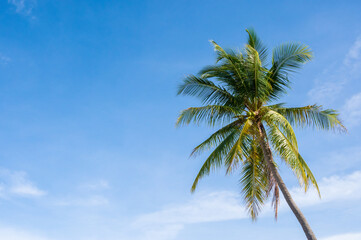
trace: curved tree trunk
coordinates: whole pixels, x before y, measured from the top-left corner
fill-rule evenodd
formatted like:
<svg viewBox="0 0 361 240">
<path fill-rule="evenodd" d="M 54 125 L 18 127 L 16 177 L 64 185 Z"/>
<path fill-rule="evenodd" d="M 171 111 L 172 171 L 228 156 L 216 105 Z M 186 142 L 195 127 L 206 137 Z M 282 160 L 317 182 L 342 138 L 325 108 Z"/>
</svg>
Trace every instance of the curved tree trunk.
<svg viewBox="0 0 361 240">
<path fill-rule="evenodd" d="M 259 130 L 260 144 L 263 151 L 267 166 L 268 166 L 280 189 L 286 201 L 301 225 L 306 236 L 308 240 L 317 240 L 317 239 L 306 219 L 292 198 L 286 186 L 277 170 L 277 169 L 274 164 L 271 150 L 266 137 L 266 133 L 264 128 L 262 124 L 260 123 L 259 122 L 258 128 Z"/>
</svg>

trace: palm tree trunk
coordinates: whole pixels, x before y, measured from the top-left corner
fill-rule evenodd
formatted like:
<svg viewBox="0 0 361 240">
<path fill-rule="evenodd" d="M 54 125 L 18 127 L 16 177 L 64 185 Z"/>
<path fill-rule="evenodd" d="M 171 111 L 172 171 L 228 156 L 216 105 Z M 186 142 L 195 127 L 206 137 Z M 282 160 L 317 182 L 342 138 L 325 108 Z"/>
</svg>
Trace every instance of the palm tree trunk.
<svg viewBox="0 0 361 240">
<path fill-rule="evenodd" d="M 306 219 L 292 198 L 286 186 L 277 170 L 277 169 L 274 164 L 271 150 L 266 137 L 266 133 L 264 128 L 262 124 L 260 123 L 259 122 L 258 127 L 260 140 L 260 144 L 265 157 L 266 163 L 269 168 L 279 187 L 286 201 L 301 225 L 306 236 L 308 240 L 317 240 L 317 239 Z"/>
</svg>

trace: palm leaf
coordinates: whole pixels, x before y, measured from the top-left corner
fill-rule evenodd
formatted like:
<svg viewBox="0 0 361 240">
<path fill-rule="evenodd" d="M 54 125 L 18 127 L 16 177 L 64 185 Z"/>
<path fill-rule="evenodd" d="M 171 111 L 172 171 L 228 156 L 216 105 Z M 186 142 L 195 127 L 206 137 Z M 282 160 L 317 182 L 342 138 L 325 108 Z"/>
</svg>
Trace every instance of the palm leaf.
<svg viewBox="0 0 361 240">
<path fill-rule="evenodd" d="M 249 133 L 249 129 L 252 125 L 252 122 L 249 118 L 244 124 L 237 141 L 236 142 L 230 150 L 227 155 L 225 159 L 225 164 L 227 168 L 226 174 L 230 173 L 235 167 L 236 167 L 238 163 L 242 158 L 242 146 L 244 143 L 245 138 L 246 138 Z"/>
<path fill-rule="evenodd" d="M 194 76 L 195 75 L 189 75 L 184 79 L 183 83 L 179 86 L 178 91 L 178 95 L 185 95 L 192 96 L 200 98 L 202 102 L 207 104 L 230 105 L 234 105 L 237 101 L 234 96 L 230 93 L 223 87 L 216 84 L 209 80 Z"/>
<path fill-rule="evenodd" d="M 303 107 L 289 108 L 283 107 L 279 104 L 275 105 L 269 107 L 281 114 L 293 125 L 302 127 L 309 126 L 324 130 L 331 130 L 346 131 L 346 129 L 338 118 L 339 114 L 334 109 L 329 109 L 323 110 L 321 106 L 315 105 L 311 105 Z"/>
<path fill-rule="evenodd" d="M 194 181 L 190 192 L 194 192 L 200 179 L 209 174 L 212 169 L 215 169 L 221 166 L 222 166 L 223 160 L 229 151 L 234 145 L 237 139 L 239 133 L 239 129 L 234 129 L 215 149 L 209 156 L 201 168 Z"/>
<path fill-rule="evenodd" d="M 257 51 L 260 57 L 261 62 L 265 65 L 265 61 L 266 63 L 268 52 L 267 54 L 267 49 L 263 44 L 259 37 L 257 35 L 253 28 L 248 28 L 250 29 L 246 29 L 247 34 L 248 32 L 248 37 L 247 44 L 253 48 Z"/>
<path fill-rule="evenodd" d="M 234 121 L 218 130 L 203 142 L 193 149 L 191 156 L 198 154 L 215 146 L 219 144 L 220 143 L 234 131 L 232 130 L 238 129 L 244 123 L 245 119 L 239 119 L 235 121 Z"/>
<path fill-rule="evenodd" d="M 240 112 L 236 111 L 234 108 L 226 106 L 216 105 L 208 105 L 201 107 L 193 107 L 183 110 L 180 114 L 176 123 L 177 126 L 186 125 L 190 124 L 192 122 L 196 124 L 200 124 L 200 123 L 204 122 L 213 127 L 217 123 L 221 123 L 228 122 L 236 116 L 240 114 Z"/>
<path fill-rule="evenodd" d="M 254 141 L 252 147 L 251 154 L 244 163 L 241 174 L 241 178 L 240 182 L 242 186 L 242 194 L 246 204 L 246 207 L 252 219 L 255 220 L 260 212 L 262 206 L 267 198 L 267 191 L 269 188 L 268 174 L 266 170 L 267 169 L 263 161 L 263 156 L 262 151 Z"/>
<path fill-rule="evenodd" d="M 282 132 L 277 125 L 271 122 L 267 122 L 269 129 L 269 137 L 273 147 L 276 152 L 290 167 L 294 172 L 299 180 L 301 185 L 305 187 L 305 191 L 307 191 L 310 181 L 314 186 L 320 194 L 317 182 L 313 174 L 304 160 L 292 143 Z"/>
<path fill-rule="evenodd" d="M 212 43 L 217 54 L 217 63 L 223 60 L 224 62 L 223 64 L 230 67 L 229 68 L 235 73 L 235 75 L 242 84 L 244 84 L 244 78 L 245 76 L 242 70 L 243 66 L 242 65 L 243 61 L 243 57 L 241 53 L 237 54 L 233 51 L 226 51 L 218 45 L 215 41 L 211 40 L 211 44 Z"/>
<path fill-rule="evenodd" d="M 290 83 L 288 77 L 290 73 L 294 72 L 299 69 L 302 65 L 313 58 L 312 52 L 308 46 L 302 44 L 294 43 L 286 43 L 277 47 L 273 50 L 272 59 L 272 65 L 269 71 L 268 77 L 271 84 L 273 90 L 270 96 L 271 98 L 275 99 L 279 98 L 282 94 L 286 92 L 286 88 L 290 87 Z"/>
<path fill-rule="evenodd" d="M 283 115 L 275 111 L 271 110 L 266 107 L 260 110 L 262 111 L 266 111 L 265 116 L 264 114 L 263 119 L 269 124 L 273 124 L 282 129 L 282 134 L 285 134 L 287 138 L 295 149 L 298 151 L 298 146 L 296 136 L 293 129 L 291 125 Z"/>
</svg>

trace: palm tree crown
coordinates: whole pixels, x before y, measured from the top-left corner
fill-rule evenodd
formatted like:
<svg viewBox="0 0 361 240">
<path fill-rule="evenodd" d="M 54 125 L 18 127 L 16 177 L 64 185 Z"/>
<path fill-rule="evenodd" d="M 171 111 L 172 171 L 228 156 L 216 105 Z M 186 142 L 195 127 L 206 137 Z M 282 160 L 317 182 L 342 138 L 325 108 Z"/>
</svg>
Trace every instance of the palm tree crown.
<svg viewBox="0 0 361 240">
<path fill-rule="evenodd" d="M 177 125 L 197 124 L 204 123 L 212 126 L 220 125 L 221 127 L 193 150 L 192 155 L 208 150 L 213 150 L 205 161 L 194 181 L 191 191 L 195 190 L 200 179 L 210 173 L 212 169 L 225 167 L 226 173 L 230 173 L 236 169 L 240 169 L 241 175 L 240 183 L 242 192 L 247 208 L 252 219 L 256 219 L 262 206 L 271 195 L 276 217 L 279 200 L 279 184 L 271 165 L 266 163 L 267 147 L 269 145 L 269 157 L 277 170 L 277 165 L 273 160 L 272 155 L 278 157 L 294 172 L 300 183 L 306 191 L 311 183 L 319 192 L 316 180 L 306 163 L 299 153 L 295 134 L 292 127 L 312 126 L 319 129 L 332 130 L 345 130 L 338 117 L 338 113 L 331 109 L 323 110 L 322 106 L 314 105 L 300 107 L 288 108 L 282 103 L 274 103 L 284 95 L 290 86 L 289 76 L 304 64 L 312 59 L 312 52 L 308 46 L 296 43 L 286 43 L 274 48 L 270 57 L 268 57 L 269 52 L 251 28 L 248 32 L 248 42 L 241 51 L 231 50 L 225 50 L 212 40 L 216 55 L 216 64 L 204 67 L 197 75 L 188 75 L 179 87 L 178 94 L 197 97 L 202 101 L 203 105 L 199 107 L 192 107 L 182 111 L 177 121 Z"/>
</svg>

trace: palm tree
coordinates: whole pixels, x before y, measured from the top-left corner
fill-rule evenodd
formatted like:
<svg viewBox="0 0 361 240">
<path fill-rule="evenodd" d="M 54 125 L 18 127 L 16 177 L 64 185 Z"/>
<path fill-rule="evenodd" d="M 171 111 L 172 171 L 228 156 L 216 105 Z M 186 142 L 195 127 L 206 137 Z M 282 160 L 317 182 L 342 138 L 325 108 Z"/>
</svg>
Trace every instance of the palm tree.
<svg viewBox="0 0 361 240">
<path fill-rule="evenodd" d="M 220 126 L 220 128 L 199 145 L 195 147 L 191 155 L 199 154 L 203 151 L 213 149 L 209 156 L 205 161 L 194 181 L 191 191 L 195 191 L 199 180 L 210 173 L 213 169 L 225 166 L 227 175 L 239 168 L 241 173 L 241 190 L 249 213 L 254 221 L 257 217 L 263 205 L 271 195 L 276 219 L 279 200 L 280 189 L 286 201 L 301 225 L 308 239 L 316 240 L 316 238 L 306 219 L 292 198 L 278 171 L 278 166 L 274 160 L 274 156 L 285 163 L 295 174 L 301 185 L 306 192 L 311 182 L 320 194 L 316 180 L 314 176 L 299 152 L 296 137 L 292 126 L 302 127 L 309 126 L 320 129 L 346 131 L 338 117 L 338 113 L 331 109 L 323 110 L 322 106 L 312 105 L 301 107 L 287 107 L 282 103 L 276 103 L 286 92 L 290 86 L 289 75 L 297 70 L 305 63 L 312 59 L 312 52 L 308 46 L 296 43 L 285 43 L 273 49 L 271 59 L 267 57 L 268 51 L 254 31 L 249 28 L 247 45 L 240 51 L 232 50 L 225 50 L 216 43 L 211 41 L 217 56 L 215 65 L 206 66 L 196 75 L 188 75 L 179 87 L 178 94 L 198 97 L 202 102 L 202 106 L 189 108 L 182 111 L 177 121 L 177 126 L 193 123 L 198 124 L 203 123 L 213 126 Z"/>
</svg>

